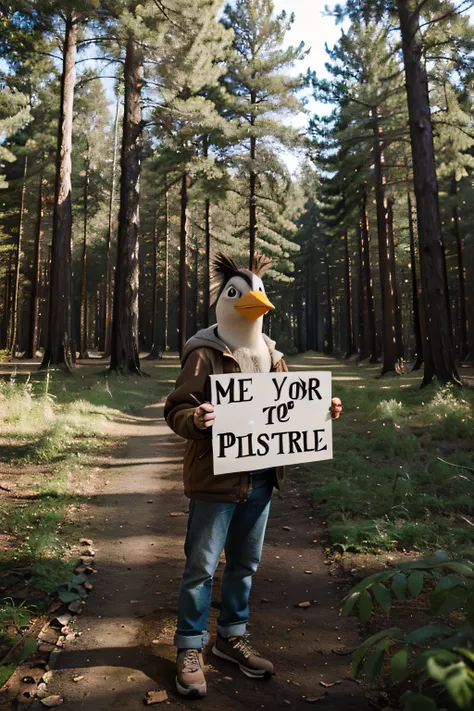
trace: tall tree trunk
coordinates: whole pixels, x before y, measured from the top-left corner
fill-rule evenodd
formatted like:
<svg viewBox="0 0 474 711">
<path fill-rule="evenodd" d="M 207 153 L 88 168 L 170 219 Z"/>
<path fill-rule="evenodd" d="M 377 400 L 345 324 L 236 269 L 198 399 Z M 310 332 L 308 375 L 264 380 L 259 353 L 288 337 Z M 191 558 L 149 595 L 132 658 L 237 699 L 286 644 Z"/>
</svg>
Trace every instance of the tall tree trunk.
<svg viewBox="0 0 474 711">
<path fill-rule="evenodd" d="M 179 267 L 179 345 L 180 353 L 182 355 L 187 338 L 187 280 L 188 276 L 187 261 L 187 253 L 189 226 L 188 199 L 188 175 L 186 171 L 182 174 L 181 185 L 181 206 L 180 229 L 180 244 Z"/>
<path fill-rule="evenodd" d="M 76 356 L 72 325 L 72 285 L 71 252 L 72 216 L 71 181 L 71 160 L 74 90 L 76 73 L 75 66 L 78 31 L 75 13 L 70 13 L 66 20 L 61 81 L 60 112 L 58 131 L 55 197 L 54 205 L 52 239 L 52 254 L 50 276 L 49 307 L 49 321 L 45 351 L 41 368 L 59 365 L 63 366 L 71 373 Z"/>
<path fill-rule="evenodd" d="M 194 263 L 194 267 L 192 273 L 192 306 L 191 310 L 192 320 L 192 333 L 194 333 L 198 330 L 199 326 L 198 320 L 199 316 L 199 244 L 197 236 L 193 231 L 193 239 L 194 247 L 193 251 Z"/>
<path fill-rule="evenodd" d="M 11 304 L 12 268 L 13 254 L 10 250 L 8 258 L 8 265 L 5 274 L 5 280 L 3 304 L 4 306 L 1 324 L 1 338 L 0 349 L 6 349 L 8 345 L 9 329 L 11 324 L 10 319 L 11 310 L 10 308 Z"/>
<path fill-rule="evenodd" d="M 168 189 L 165 185 L 165 262 L 165 282 L 164 287 L 165 293 L 164 336 L 164 348 L 165 352 L 169 350 L 168 333 L 169 335 L 169 235 L 169 212 Z"/>
<path fill-rule="evenodd" d="M 159 346 L 160 335 L 159 334 L 158 303 L 158 230 L 159 212 L 157 209 L 155 212 L 153 238 L 153 249 L 152 268 L 153 272 L 152 277 L 152 335 L 153 341 L 150 353 L 147 359 L 149 360 L 153 360 L 161 357 Z"/>
<path fill-rule="evenodd" d="M 211 265 L 210 263 L 211 255 L 211 231 L 212 227 L 211 220 L 211 202 L 209 197 L 206 197 L 205 202 L 205 275 L 203 307 L 203 327 L 206 328 L 209 326 L 210 294 Z M 203 145 L 204 157 L 208 158 L 209 138 L 206 134 L 204 138 Z"/>
<path fill-rule="evenodd" d="M 359 220 L 357 231 L 358 243 L 358 332 L 359 344 L 358 353 L 358 360 L 364 360 L 369 356 L 368 341 L 368 308 L 367 297 L 364 280 L 364 253 L 362 231 L 362 223 L 360 219 Z"/>
<path fill-rule="evenodd" d="M 41 270 L 41 241 L 43 232 L 42 228 L 44 213 L 44 190 L 45 184 L 43 172 L 40 172 L 37 213 L 35 234 L 34 253 L 32 276 L 30 312 L 30 322 L 28 347 L 26 353 L 26 358 L 34 358 L 38 349 L 39 305 Z"/>
<path fill-rule="evenodd" d="M 400 361 L 404 359 L 404 349 L 403 338 L 401 300 L 400 290 L 396 274 L 396 260 L 395 245 L 394 222 L 394 211 L 393 213 L 394 198 L 389 198 L 387 204 L 387 234 L 390 252 L 391 268 L 391 275 L 393 286 L 395 314 L 395 330 L 397 357 Z"/>
<path fill-rule="evenodd" d="M 252 269 L 255 255 L 257 232 L 257 216 L 256 191 L 257 175 L 255 169 L 256 148 L 257 140 L 254 134 L 253 129 L 255 125 L 255 115 L 252 111 L 256 101 L 256 93 L 253 89 L 250 94 L 250 100 L 252 107 L 250 119 L 251 132 L 250 139 L 250 155 L 249 208 L 249 268 Z"/>
<path fill-rule="evenodd" d="M 345 262 L 344 288 L 345 300 L 346 344 L 346 352 L 345 357 L 350 358 L 356 351 L 354 343 L 353 332 L 352 305 L 352 299 L 351 266 L 349 248 L 348 231 L 346 227 L 344 234 Z"/>
<path fill-rule="evenodd" d="M 417 206 L 422 292 L 428 343 L 429 347 L 425 355 L 425 368 L 423 385 L 430 383 L 435 376 L 442 383 L 461 383 L 453 347 L 445 257 L 439 208 L 438 190 L 427 77 L 424 61 L 423 40 L 420 34 L 419 11 L 416 0 L 396 0 L 400 24 L 404 61 L 413 163 L 414 185 Z"/>
<path fill-rule="evenodd" d="M 18 332 L 19 296 L 20 284 L 21 258 L 22 242 L 23 238 L 24 228 L 25 199 L 26 191 L 26 184 L 28 164 L 28 157 L 25 155 L 23 179 L 20 202 L 19 225 L 15 264 L 15 273 L 13 293 L 11 332 L 11 338 L 10 349 L 12 359 L 15 358 Z"/>
<path fill-rule="evenodd" d="M 391 268 L 391 256 L 387 225 L 386 202 L 384 179 L 382 165 L 382 156 L 380 130 L 377 112 L 377 108 L 374 108 L 374 153 L 375 183 L 379 263 L 381 288 L 383 321 L 382 325 L 383 337 L 383 354 L 382 375 L 396 372 L 395 366 L 397 358 L 395 319 L 395 305 L 393 276 Z"/>
<path fill-rule="evenodd" d="M 423 363 L 423 345 L 420 318 L 420 310 L 419 306 L 420 300 L 416 262 L 415 232 L 414 228 L 413 209 L 410 192 L 408 190 L 407 197 L 409 228 L 412 287 L 413 320 L 415 343 L 415 362 L 411 370 L 419 370 Z"/>
<path fill-rule="evenodd" d="M 83 229 L 82 262 L 81 287 L 80 324 L 80 358 L 84 359 L 88 358 L 88 339 L 87 296 L 87 245 L 88 223 L 88 206 L 89 188 L 90 166 L 90 151 L 89 147 L 85 162 L 84 199 Z"/>
<path fill-rule="evenodd" d="M 467 308 L 466 289 L 466 279 L 464 263 L 464 247 L 459 225 L 460 219 L 458 206 L 456 202 L 457 192 L 457 183 L 455 174 L 453 173 L 451 181 L 451 188 L 450 192 L 453 199 L 452 216 L 453 231 L 456 243 L 459 292 L 459 357 L 461 362 L 465 360 L 467 356 L 469 348 Z"/>
<path fill-rule="evenodd" d="M 111 339 L 111 354 L 110 369 L 125 374 L 141 374 L 138 345 L 138 325 L 139 263 L 138 255 L 139 245 L 139 198 L 141 115 L 141 94 L 143 69 L 141 52 L 130 33 L 127 41 L 124 71 L 125 90 L 123 132 L 121 156 L 120 206 L 119 213 L 117 255 Z"/>
<path fill-rule="evenodd" d="M 205 206 L 205 274 L 204 297 L 204 304 L 203 311 L 204 317 L 203 328 L 209 327 L 210 295 L 211 258 L 211 231 L 212 227 L 211 218 L 211 201 L 206 197 Z"/>
<path fill-rule="evenodd" d="M 324 254 L 324 261 L 326 276 L 326 302 L 325 306 L 326 308 L 325 327 L 324 346 L 323 350 L 325 354 L 332 354 L 334 350 L 334 342 L 332 318 L 332 312 L 331 281 L 327 248 Z"/>
<path fill-rule="evenodd" d="M 363 254 L 363 273 L 362 277 L 364 284 L 364 292 L 367 305 L 367 319 L 365 328 L 366 338 L 366 347 L 370 363 L 377 363 L 378 359 L 377 333 L 375 311 L 374 295 L 371 272 L 370 257 L 370 246 L 369 223 L 367 204 L 368 197 L 366 187 L 364 187 L 361 208 L 362 246 Z"/>
<path fill-rule="evenodd" d="M 114 133 L 113 154 L 111 184 L 109 199 L 108 222 L 106 257 L 105 290 L 105 305 L 104 322 L 105 326 L 103 347 L 104 351 L 104 356 L 110 356 L 111 338 L 112 288 L 112 266 L 111 253 L 112 239 L 114 227 L 114 210 L 116 186 L 116 176 L 118 136 L 120 99 L 117 97 L 114 124 Z"/>
</svg>

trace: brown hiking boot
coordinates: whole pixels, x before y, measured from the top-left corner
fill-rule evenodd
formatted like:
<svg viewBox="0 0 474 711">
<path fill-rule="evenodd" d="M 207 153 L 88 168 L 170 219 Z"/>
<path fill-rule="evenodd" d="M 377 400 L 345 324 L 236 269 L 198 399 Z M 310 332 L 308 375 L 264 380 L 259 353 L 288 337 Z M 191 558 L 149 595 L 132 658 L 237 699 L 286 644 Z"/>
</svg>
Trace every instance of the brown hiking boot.
<svg viewBox="0 0 474 711">
<path fill-rule="evenodd" d="M 207 686 L 203 669 L 203 657 L 201 651 L 197 649 L 185 649 L 178 651 L 177 660 L 177 665 L 176 686 L 178 691 L 182 696 L 193 697 L 200 697 L 206 695 L 207 691 Z"/>
<path fill-rule="evenodd" d="M 262 678 L 271 676 L 275 674 L 274 665 L 268 660 L 264 659 L 254 650 L 246 636 L 240 637 L 224 638 L 217 634 L 216 642 L 212 650 L 214 655 L 231 662 L 238 664 L 241 671 L 250 678 Z"/>
</svg>

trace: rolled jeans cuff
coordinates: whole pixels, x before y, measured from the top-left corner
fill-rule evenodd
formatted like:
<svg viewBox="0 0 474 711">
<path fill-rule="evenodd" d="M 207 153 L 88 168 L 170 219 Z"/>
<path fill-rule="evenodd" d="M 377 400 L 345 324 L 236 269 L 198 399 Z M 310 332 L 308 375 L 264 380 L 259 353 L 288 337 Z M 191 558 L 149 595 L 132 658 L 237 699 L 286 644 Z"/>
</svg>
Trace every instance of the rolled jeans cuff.
<svg viewBox="0 0 474 711">
<path fill-rule="evenodd" d="M 238 623 L 232 625 L 226 626 L 218 625 L 217 630 L 219 635 L 224 638 L 235 637 L 239 637 L 243 636 L 246 632 L 247 623 Z"/>
<path fill-rule="evenodd" d="M 201 650 L 205 648 L 209 641 L 209 633 L 206 631 L 199 635 L 193 635 L 189 636 L 176 633 L 174 637 L 174 644 L 176 648 L 181 649 L 199 649 Z"/>
</svg>

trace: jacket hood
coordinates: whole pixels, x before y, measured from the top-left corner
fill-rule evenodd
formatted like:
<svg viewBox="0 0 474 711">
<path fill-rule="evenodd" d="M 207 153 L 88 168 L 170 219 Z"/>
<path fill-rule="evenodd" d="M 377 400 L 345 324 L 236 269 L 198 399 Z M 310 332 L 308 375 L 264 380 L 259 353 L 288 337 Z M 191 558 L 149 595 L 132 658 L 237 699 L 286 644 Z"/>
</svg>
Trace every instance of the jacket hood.
<svg viewBox="0 0 474 711">
<path fill-rule="evenodd" d="M 211 348 L 220 352 L 232 355 L 232 353 L 226 344 L 219 337 L 217 331 L 217 323 L 212 326 L 201 330 L 188 340 L 184 348 L 181 360 L 183 365 L 190 353 L 196 349 L 204 347 Z M 273 367 L 282 359 L 283 353 L 275 349 L 276 343 L 264 334 L 262 334 L 270 353 Z"/>
</svg>

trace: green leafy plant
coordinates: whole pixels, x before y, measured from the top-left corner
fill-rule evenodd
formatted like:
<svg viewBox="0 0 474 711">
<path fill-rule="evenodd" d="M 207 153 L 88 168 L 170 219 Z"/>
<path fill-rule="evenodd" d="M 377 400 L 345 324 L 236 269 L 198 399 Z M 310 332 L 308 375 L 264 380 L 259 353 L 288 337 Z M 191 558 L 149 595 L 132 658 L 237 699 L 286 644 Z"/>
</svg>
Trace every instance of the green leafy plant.
<svg viewBox="0 0 474 711">
<path fill-rule="evenodd" d="M 355 677 L 364 673 L 368 681 L 373 682 L 380 676 L 386 659 L 390 657 L 390 671 L 392 682 L 396 684 L 403 683 L 409 678 L 417 683 L 417 691 L 408 691 L 400 698 L 405 711 L 430 711 L 439 708 L 429 692 L 434 689 L 442 689 L 460 709 L 471 709 L 474 698 L 474 594 L 474 562 L 468 557 L 454 558 L 440 550 L 433 556 L 399 564 L 396 568 L 371 575 L 353 587 L 343 602 L 342 614 L 347 615 L 356 608 L 361 622 L 369 622 L 376 604 L 387 612 L 395 601 L 402 602 L 418 597 L 429 582 L 430 586 L 430 615 L 440 620 L 406 632 L 397 627 L 380 631 L 365 640 L 352 657 L 352 672 Z"/>
</svg>

